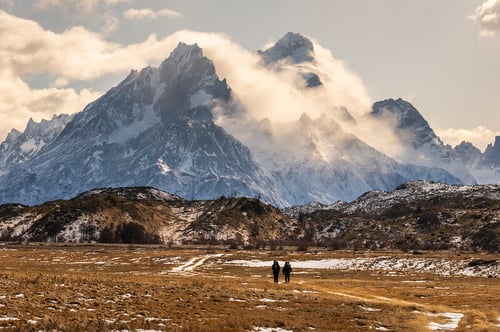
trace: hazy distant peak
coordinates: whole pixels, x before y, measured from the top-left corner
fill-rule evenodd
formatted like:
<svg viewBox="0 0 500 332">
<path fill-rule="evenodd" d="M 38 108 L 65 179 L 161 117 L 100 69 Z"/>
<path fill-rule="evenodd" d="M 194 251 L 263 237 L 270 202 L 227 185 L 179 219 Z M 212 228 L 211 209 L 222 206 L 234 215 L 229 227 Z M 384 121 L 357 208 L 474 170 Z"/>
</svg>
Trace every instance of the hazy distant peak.
<svg viewBox="0 0 500 332">
<path fill-rule="evenodd" d="M 293 63 L 311 62 L 315 59 L 313 55 L 314 51 L 313 43 L 306 37 L 299 33 L 288 32 L 286 35 L 279 40 L 271 47 L 263 51 L 259 51 L 260 56 L 261 55 L 265 62 L 269 64 L 275 62 L 288 58 Z"/>
<path fill-rule="evenodd" d="M 179 42 L 176 48 L 171 52 L 170 57 L 173 60 L 189 60 L 203 57 L 203 52 L 201 48 L 199 47 L 197 43 L 190 45 L 187 44 L 183 42 Z"/>
<path fill-rule="evenodd" d="M 162 63 L 161 67 L 164 67 L 167 63 L 175 65 L 176 68 L 180 70 L 184 70 L 189 67 L 196 63 L 201 61 L 211 63 L 213 62 L 207 58 L 203 56 L 203 51 L 196 43 L 191 45 L 181 42 L 179 42 L 176 48 L 172 51 L 167 59 Z"/>
<path fill-rule="evenodd" d="M 168 58 L 164 60 L 160 67 L 161 79 L 163 81 L 169 78 L 190 76 L 194 76 L 198 79 L 203 76 L 210 76 L 215 75 L 215 69 L 213 61 L 204 56 L 203 55 L 203 51 L 196 43 L 191 45 L 180 42 L 177 47 L 173 50 Z"/>
<path fill-rule="evenodd" d="M 428 123 L 423 117 L 417 109 L 410 103 L 400 98 L 396 99 L 388 99 L 381 101 L 375 103 L 372 108 L 372 115 L 377 116 L 391 115 L 395 117 L 398 121 L 397 126 L 400 128 L 414 127 L 418 128 L 425 127 L 429 127 Z"/>
</svg>

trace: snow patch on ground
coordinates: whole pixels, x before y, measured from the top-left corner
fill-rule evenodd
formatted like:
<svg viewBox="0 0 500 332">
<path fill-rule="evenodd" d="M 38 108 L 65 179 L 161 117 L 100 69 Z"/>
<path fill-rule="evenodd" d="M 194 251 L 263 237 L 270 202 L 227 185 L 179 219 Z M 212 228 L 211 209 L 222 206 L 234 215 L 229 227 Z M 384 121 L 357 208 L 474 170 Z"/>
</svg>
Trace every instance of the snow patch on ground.
<svg viewBox="0 0 500 332">
<path fill-rule="evenodd" d="M 172 272 L 181 272 L 192 271 L 196 268 L 203 264 L 205 261 L 209 259 L 223 256 L 225 254 L 211 254 L 200 257 L 194 257 L 187 262 L 183 264 L 172 269 Z"/>
<path fill-rule="evenodd" d="M 17 321 L 20 319 L 13 317 L 0 317 L 0 321 Z"/>
<path fill-rule="evenodd" d="M 394 273 L 394 271 L 408 272 L 410 271 L 415 272 L 430 273 L 439 275 L 450 276 L 460 275 L 465 276 L 496 277 L 500 276 L 500 268 L 499 264 L 484 265 L 472 267 L 468 265 L 472 260 L 457 260 L 433 258 L 405 258 L 383 257 L 373 257 L 369 258 L 347 258 L 299 261 L 291 261 L 292 268 L 305 269 L 327 269 L 350 270 L 362 270 L 385 271 L 389 273 Z M 251 267 L 270 267 L 273 261 L 247 260 L 232 260 L 225 263 Z M 295 273 L 300 272 L 295 270 Z"/>
<path fill-rule="evenodd" d="M 455 330 L 458 326 L 460 322 L 460 321 L 464 315 L 460 313 L 441 313 L 433 316 L 447 317 L 448 321 L 448 322 L 443 324 L 439 323 L 432 322 L 428 325 L 429 330 L 436 331 L 451 331 Z"/>
<path fill-rule="evenodd" d="M 261 327 L 254 327 L 252 330 L 252 331 L 257 332 L 293 332 L 293 330 L 289 330 L 281 328 L 277 328 Z"/>
</svg>

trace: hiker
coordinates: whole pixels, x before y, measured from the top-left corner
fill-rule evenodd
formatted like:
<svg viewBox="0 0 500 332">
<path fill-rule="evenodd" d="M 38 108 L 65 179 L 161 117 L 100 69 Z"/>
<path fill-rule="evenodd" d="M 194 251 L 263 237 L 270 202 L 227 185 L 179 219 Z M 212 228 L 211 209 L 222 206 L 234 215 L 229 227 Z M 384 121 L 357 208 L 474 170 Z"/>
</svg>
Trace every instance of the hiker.
<svg viewBox="0 0 500 332">
<path fill-rule="evenodd" d="M 274 282 L 277 283 L 278 283 L 278 278 L 280 269 L 280 265 L 279 265 L 278 261 L 275 260 L 273 263 L 272 268 L 273 273 L 274 277 Z"/>
<path fill-rule="evenodd" d="M 289 283 L 290 281 L 290 276 L 292 269 L 291 265 L 288 261 L 284 263 L 283 269 L 283 273 L 285 277 L 285 283 Z"/>
</svg>

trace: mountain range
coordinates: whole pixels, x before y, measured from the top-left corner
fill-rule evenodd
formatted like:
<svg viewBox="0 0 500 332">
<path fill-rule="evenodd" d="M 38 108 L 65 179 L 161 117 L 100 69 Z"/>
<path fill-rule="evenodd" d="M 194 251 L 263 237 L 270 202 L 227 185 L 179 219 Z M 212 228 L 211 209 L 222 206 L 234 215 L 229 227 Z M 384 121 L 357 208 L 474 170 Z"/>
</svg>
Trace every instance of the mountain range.
<svg viewBox="0 0 500 332">
<path fill-rule="evenodd" d="M 31 120 L 23 133 L 13 130 L 0 146 L 0 203 L 40 204 L 45 201 L 70 198 L 82 192 L 102 187 L 152 186 L 189 200 L 241 196 L 256 197 L 280 207 L 303 204 L 313 201 L 330 204 L 338 200 L 351 201 L 363 193 L 375 189 L 389 191 L 408 181 L 427 180 L 453 184 L 498 183 L 500 179 L 500 136 L 483 153 L 467 141 L 454 148 L 443 143 L 416 109 L 407 101 L 390 99 L 374 103 L 370 112 L 362 116 L 351 113 L 349 105 L 332 105 L 331 112 L 315 116 L 305 109 L 301 117 L 278 127 L 268 119 L 255 119 L 237 98 L 245 91 L 232 91 L 231 83 L 219 77 L 213 61 L 207 58 L 198 44 L 188 45 L 181 42 L 157 68 L 149 67 L 131 73 L 118 85 L 74 115 L 62 115 L 37 123 Z M 328 88 L 329 81 L 316 67 L 315 43 L 300 34 L 288 33 L 273 46 L 257 53 L 261 60 L 260 66 L 270 72 L 291 71 L 299 81 L 293 88 L 311 98 Z M 375 122 L 398 139 L 398 152 L 392 155 L 382 151 L 361 136 L 353 128 Z M 237 130 L 230 128 L 229 123 L 238 123 Z"/>
</svg>

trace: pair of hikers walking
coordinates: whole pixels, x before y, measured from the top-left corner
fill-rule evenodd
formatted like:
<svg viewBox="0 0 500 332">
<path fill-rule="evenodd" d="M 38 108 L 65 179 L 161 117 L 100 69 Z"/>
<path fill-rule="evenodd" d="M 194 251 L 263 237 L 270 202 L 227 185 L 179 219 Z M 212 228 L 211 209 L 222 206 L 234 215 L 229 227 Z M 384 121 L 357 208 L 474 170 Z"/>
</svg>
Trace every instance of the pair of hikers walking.
<svg viewBox="0 0 500 332">
<path fill-rule="evenodd" d="M 289 262 L 285 262 L 282 271 L 285 277 L 285 283 L 289 283 L 290 281 L 290 276 L 292 269 L 291 265 Z M 279 278 L 280 266 L 277 260 L 273 261 L 272 269 L 275 283 L 278 283 Z"/>
</svg>

